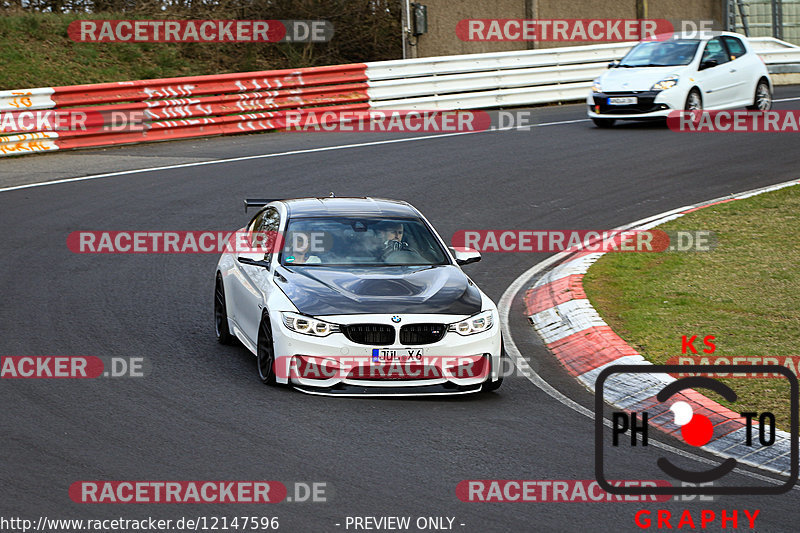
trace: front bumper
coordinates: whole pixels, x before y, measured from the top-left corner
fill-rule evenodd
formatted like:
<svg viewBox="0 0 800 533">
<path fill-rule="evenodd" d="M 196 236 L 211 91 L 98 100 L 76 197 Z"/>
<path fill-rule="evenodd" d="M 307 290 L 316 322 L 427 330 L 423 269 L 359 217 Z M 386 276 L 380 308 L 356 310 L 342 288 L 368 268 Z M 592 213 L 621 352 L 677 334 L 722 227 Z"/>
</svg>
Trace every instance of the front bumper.
<svg viewBox="0 0 800 533">
<path fill-rule="evenodd" d="M 502 348 L 499 317 L 494 309 L 494 326 L 485 332 L 464 336 L 448 331 L 440 341 L 422 345 L 404 345 L 399 343 L 383 346 L 364 345 L 353 342 L 340 332 L 322 338 L 296 333 L 273 321 L 277 380 L 306 392 L 341 395 L 346 394 L 414 395 L 425 394 L 461 394 L 479 391 L 485 382 L 499 380 L 501 371 L 500 362 Z M 370 316 L 318 317 L 336 323 L 374 323 L 391 324 L 392 315 L 368 315 Z M 450 323 L 458 321 L 460 317 L 441 315 L 401 315 L 403 325 L 422 323 Z M 392 350 L 404 356 L 411 350 L 422 350 L 419 360 L 374 361 L 373 349 Z"/>
<path fill-rule="evenodd" d="M 643 91 L 590 93 L 587 98 L 588 114 L 590 118 L 625 119 L 637 119 L 664 118 L 672 111 L 677 108 L 671 97 L 672 89 L 664 91 Z M 613 105 L 608 105 L 608 99 L 616 97 L 637 97 L 637 104 Z"/>
<path fill-rule="evenodd" d="M 305 385 L 293 385 L 296 390 L 309 394 L 331 396 L 372 396 L 376 397 L 393 396 L 403 397 L 416 396 L 459 395 L 475 393 L 481 391 L 483 384 L 460 386 L 449 383 L 430 385 L 418 385 L 383 387 L 353 385 L 344 383 L 329 387 L 313 387 Z"/>
</svg>

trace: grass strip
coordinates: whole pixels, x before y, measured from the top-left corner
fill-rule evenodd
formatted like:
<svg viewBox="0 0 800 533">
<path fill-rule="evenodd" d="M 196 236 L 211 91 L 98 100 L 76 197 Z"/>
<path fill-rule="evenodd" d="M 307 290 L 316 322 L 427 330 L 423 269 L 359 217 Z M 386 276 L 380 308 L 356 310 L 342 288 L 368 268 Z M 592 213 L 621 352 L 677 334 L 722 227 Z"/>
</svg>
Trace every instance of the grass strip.
<svg viewBox="0 0 800 533">
<path fill-rule="evenodd" d="M 702 356 L 703 336 L 714 335 L 716 347 L 713 356 L 731 357 L 752 356 L 798 356 L 797 344 L 800 339 L 800 249 L 800 186 L 793 186 L 745 199 L 705 208 L 659 226 L 663 230 L 710 230 L 716 235 L 718 246 L 709 252 L 608 253 L 592 266 L 584 279 L 586 295 L 611 328 L 652 363 L 663 364 L 671 357 L 691 354 L 681 354 L 681 336 L 699 335 L 695 345 Z M 730 378 L 722 380 L 737 391 L 740 399 L 733 405 L 705 389 L 704 394 L 738 412 L 775 412 L 778 428 L 789 430 L 789 388 L 786 379 L 752 379 Z"/>
</svg>

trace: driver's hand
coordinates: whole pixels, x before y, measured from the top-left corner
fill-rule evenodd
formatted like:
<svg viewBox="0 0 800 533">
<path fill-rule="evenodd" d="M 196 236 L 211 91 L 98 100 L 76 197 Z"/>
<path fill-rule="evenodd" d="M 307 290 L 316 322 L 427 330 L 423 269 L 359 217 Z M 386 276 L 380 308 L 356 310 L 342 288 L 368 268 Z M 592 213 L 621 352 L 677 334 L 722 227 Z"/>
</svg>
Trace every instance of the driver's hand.
<svg viewBox="0 0 800 533">
<path fill-rule="evenodd" d="M 391 252 L 404 250 L 408 249 L 408 243 L 402 241 L 394 240 L 388 240 L 384 242 L 384 255 Z"/>
<path fill-rule="evenodd" d="M 402 241 L 394 240 L 388 240 L 384 242 L 384 247 L 380 257 L 381 261 L 386 261 L 389 256 L 393 253 L 397 251 L 409 251 L 410 249 L 408 243 Z"/>
</svg>

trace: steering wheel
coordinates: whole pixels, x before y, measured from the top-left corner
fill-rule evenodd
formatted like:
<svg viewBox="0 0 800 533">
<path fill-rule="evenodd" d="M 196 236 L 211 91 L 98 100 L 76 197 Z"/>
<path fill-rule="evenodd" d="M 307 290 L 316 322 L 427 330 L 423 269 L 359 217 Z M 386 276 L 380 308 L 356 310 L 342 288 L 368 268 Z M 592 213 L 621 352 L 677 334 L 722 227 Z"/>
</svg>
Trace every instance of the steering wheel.
<svg viewBox="0 0 800 533">
<path fill-rule="evenodd" d="M 382 260 L 387 263 L 397 263 L 402 264 L 407 263 L 411 264 L 425 262 L 424 257 L 415 250 L 408 248 L 400 250 L 393 250 L 383 256 Z"/>
</svg>

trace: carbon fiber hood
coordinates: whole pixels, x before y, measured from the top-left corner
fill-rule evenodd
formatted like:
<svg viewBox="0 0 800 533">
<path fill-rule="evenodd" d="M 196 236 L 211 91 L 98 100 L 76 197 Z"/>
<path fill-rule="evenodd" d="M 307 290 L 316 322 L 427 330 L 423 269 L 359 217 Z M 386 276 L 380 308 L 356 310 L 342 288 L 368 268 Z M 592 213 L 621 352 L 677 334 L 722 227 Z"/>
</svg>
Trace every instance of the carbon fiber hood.
<svg viewBox="0 0 800 533">
<path fill-rule="evenodd" d="M 453 265 L 421 266 L 368 267 L 349 268 L 293 265 L 279 269 L 286 280 L 276 282 L 301 313 L 314 316 L 325 315 L 383 313 L 389 314 L 412 313 L 444 313 L 458 315 L 471 315 L 481 311 L 481 296 L 477 288 L 460 269 Z"/>
</svg>

